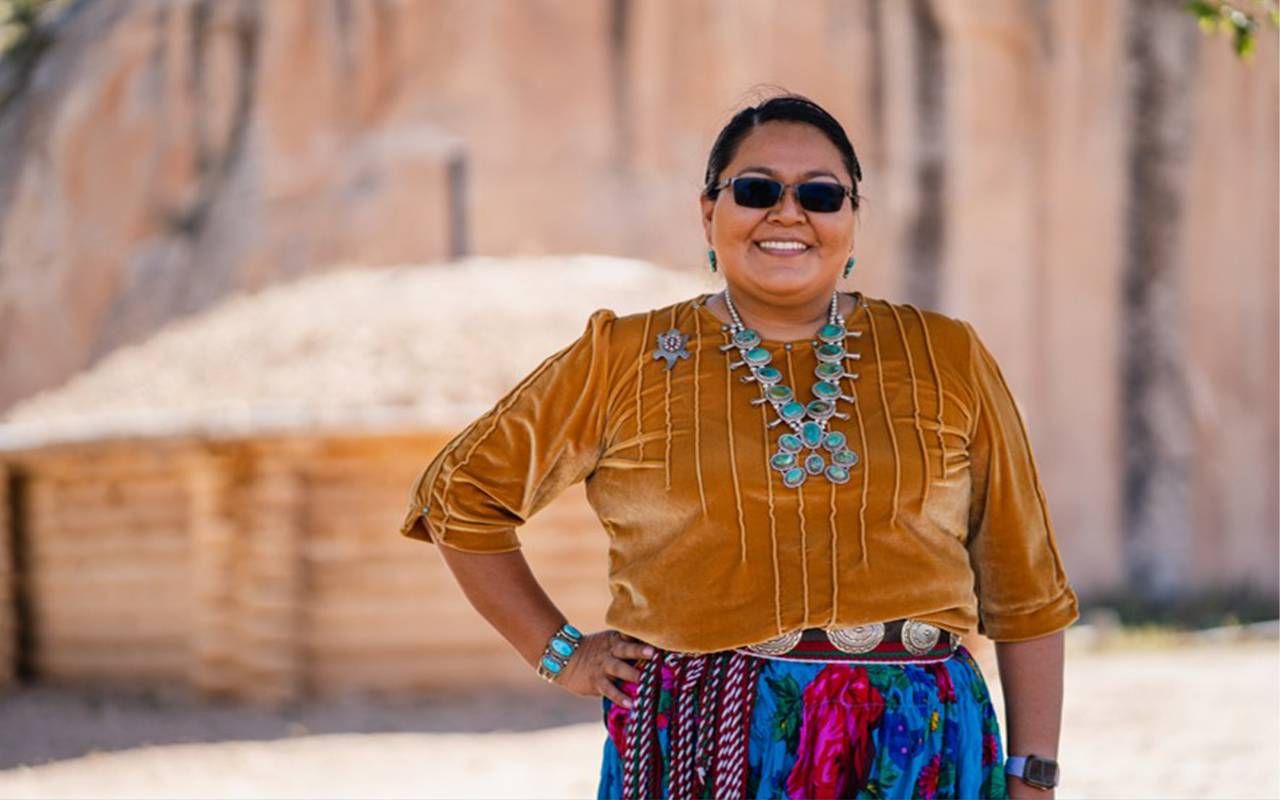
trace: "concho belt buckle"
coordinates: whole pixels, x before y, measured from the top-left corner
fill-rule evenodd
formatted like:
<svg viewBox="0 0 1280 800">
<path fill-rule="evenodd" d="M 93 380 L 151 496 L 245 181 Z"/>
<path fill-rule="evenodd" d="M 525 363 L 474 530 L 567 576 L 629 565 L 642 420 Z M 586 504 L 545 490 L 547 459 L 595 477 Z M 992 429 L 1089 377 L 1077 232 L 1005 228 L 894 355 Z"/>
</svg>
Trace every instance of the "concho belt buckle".
<svg viewBox="0 0 1280 800">
<path fill-rule="evenodd" d="M 843 652 L 851 654 L 863 654 L 872 651 L 885 639 L 886 627 L 883 622 L 877 622 L 851 627 L 830 628 L 826 630 L 827 637 L 832 645 Z"/>
<path fill-rule="evenodd" d="M 929 623 L 905 618 L 898 626 L 896 621 L 888 623 L 882 622 L 869 623 L 858 626 L 826 629 L 827 639 L 837 649 L 846 653 L 858 655 L 872 652 L 888 638 L 899 640 L 904 649 L 913 656 L 926 656 L 936 647 L 942 636 L 942 629 Z M 955 643 L 955 636 L 950 642 Z"/>
<path fill-rule="evenodd" d="M 752 653 L 763 656 L 772 657 L 783 655 L 792 650 L 801 641 L 804 631 L 798 629 L 763 642 L 747 646 L 745 649 Z"/>
<path fill-rule="evenodd" d="M 931 624 L 909 619 L 904 622 L 901 632 L 901 641 L 906 650 L 916 656 L 922 656 L 928 654 L 937 644 L 941 635 L 941 629 Z"/>
</svg>

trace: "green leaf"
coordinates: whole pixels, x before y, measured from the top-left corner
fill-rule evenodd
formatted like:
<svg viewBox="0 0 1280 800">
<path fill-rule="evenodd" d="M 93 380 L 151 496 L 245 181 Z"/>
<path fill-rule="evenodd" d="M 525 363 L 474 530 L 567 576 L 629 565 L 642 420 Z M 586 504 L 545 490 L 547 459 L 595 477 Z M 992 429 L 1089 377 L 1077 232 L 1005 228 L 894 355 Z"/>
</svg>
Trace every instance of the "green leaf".
<svg viewBox="0 0 1280 800">
<path fill-rule="evenodd" d="M 1216 19 L 1218 15 L 1219 9 L 1214 5 L 1204 0 L 1191 0 L 1185 4 L 1184 8 L 1202 20 L 1208 19 Z"/>
<path fill-rule="evenodd" d="M 939 774 L 938 783 L 939 786 L 950 786 L 954 784 L 955 780 L 955 764 L 950 760 L 943 759 Z"/>
<path fill-rule="evenodd" d="M 881 779 L 882 782 L 891 786 L 897 782 L 901 773 L 891 761 L 886 760 L 882 762 Z"/>
<path fill-rule="evenodd" d="M 766 680 L 771 689 L 778 695 L 781 701 L 797 702 L 802 699 L 802 693 L 798 683 L 792 676 L 788 675 L 781 680 L 778 680 L 771 677 L 766 677 Z"/>
<path fill-rule="evenodd" d="M 803 693 L 797 681 L 791 676 L 786 676 L 781 680 L 766 678 L 768 684 L 777 697 L 774 734 L 775 740 L 785 741 L 789 752 L 795 752 L 798 746 L 798 739 L 802 722 Z"/>
</svg>

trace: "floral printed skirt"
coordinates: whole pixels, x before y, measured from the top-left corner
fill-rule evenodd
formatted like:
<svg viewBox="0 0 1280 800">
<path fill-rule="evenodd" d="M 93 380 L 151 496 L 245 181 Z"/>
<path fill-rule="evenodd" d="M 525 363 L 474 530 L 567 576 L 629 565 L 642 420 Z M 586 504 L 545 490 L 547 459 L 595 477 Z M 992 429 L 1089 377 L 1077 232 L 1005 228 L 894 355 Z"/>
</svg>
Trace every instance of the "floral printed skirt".
<svg viewBox="0 0 1280 800">
<path fill-rule="evenodd" d="M 1006 793 L 999 725 L 980 667 L 962 644 L 947 660 L 914 664 L 781 660 L 724 652 L 716 665 L 733 660 L 743 675 L 743 702 L 735 705 L 733 683 L 722 684 L 700 699 L 692 696 L 705 679 L 685 679 L 680 662 L 661 651 L 650 672 L 652 702 L 637 703 L 635 712 L 602 699 L 607 730 L 598 797 L 716 797 L 730 795 L 758 798 L 1004 798 Z M 739 745 L 696 741 L 710 738 L 698 724 L 708 714 L 724 719 L 730 706 L 740 715 Z M 736 760 L 736 784 L 712 774 Z M 636 732 L 647 723 L 634 716 L 645 714 L 654 735 L 647 740 Z M 635 698 L 641 685 L 623 681 L 618 686 Z"/>
</svg>

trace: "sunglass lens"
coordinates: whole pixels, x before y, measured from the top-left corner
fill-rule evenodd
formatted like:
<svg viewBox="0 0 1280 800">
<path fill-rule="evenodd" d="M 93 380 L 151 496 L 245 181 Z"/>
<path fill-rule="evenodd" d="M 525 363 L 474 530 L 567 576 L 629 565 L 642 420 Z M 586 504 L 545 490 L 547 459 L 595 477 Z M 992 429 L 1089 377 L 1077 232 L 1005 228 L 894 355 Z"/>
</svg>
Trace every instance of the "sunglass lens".
<svg viewBox="0 0 1280 800">
<path fill-rule="evenodd" d="M 735 202 L 741 206 L 752 208 L 770 208 L 775 205 L 781 195 L 782 185 L 777 181 L 765 178 L 749 177 L 739 177 L 732 181 Z"/>
<path fill-rule="evenodd" d="M 844 188 L 838 184 L 827 182 L 811 182 L 799 184 L 796 188 L 798 199 L 802 207 L 812 212 L 834 212 L 839 210 L 842 206 L 845 194 Z"/>
</svg>

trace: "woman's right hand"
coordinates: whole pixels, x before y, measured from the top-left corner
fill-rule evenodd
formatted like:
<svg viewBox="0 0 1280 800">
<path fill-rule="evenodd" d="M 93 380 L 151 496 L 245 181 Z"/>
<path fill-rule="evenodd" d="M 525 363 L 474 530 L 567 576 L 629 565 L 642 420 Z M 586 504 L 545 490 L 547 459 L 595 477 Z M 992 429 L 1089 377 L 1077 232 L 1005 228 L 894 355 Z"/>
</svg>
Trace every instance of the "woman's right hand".
<svg viewBox="0 0 1280 800">
<path fill-rule="evenodd" d="M 640 682 L 640 672 L 627 661 L 651 658 L 656 654 L 654 648 L 612 629 L 586 635 L 554 683 L 577 695 L 584 696 L 606 696 L 616 704 L 631 708 L 632 700 L 614 683 L 613 678 L 620 678 L 626 681 Z"/>
</svg>

